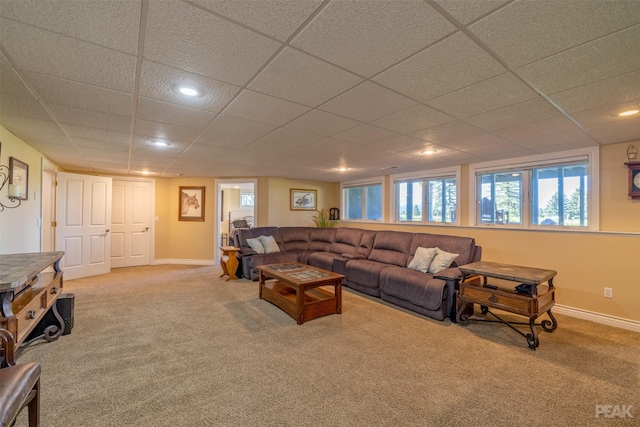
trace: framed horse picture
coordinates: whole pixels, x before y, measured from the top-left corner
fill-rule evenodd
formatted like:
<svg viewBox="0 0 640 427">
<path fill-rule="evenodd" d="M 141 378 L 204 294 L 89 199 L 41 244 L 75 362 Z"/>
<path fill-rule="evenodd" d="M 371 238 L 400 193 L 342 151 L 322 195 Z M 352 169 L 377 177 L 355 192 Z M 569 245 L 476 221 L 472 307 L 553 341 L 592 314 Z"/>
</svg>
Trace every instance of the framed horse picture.
<svg viewBox="0 0 640 427">
<path fill-rule="evenodd" d="M 178 217 L 179 221 L 197 221 L 204 222 L 205 214 L 205 187 L 197 187 L 179 186 L 179 215 Z"/>
</svg>

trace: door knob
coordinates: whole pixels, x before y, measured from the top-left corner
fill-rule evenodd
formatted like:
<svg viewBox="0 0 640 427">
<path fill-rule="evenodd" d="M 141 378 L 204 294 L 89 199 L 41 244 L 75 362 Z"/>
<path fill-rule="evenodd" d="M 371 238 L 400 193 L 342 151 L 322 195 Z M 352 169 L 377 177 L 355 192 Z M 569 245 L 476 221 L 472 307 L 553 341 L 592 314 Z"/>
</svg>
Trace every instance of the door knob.
<svg viewBox="0 0 640 427">
<path fill-rule="evenodd" d="M 141 231 L 143 232 L 147 232 L 149 229 L 149 227 L 145 227 L 145 229 Z"/>
<path fill-rule="evenodd" d="M 110 229 L 106 229 L 105 232 L 106 233 L 110 232 Z"/>
</svg>

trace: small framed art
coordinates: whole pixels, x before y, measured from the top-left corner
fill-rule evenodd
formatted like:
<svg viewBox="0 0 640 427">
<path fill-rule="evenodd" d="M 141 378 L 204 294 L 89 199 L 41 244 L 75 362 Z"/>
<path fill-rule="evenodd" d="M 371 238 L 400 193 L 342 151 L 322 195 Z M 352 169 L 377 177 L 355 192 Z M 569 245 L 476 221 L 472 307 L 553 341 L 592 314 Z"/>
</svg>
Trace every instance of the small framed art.
<svg viewBox="0 0 640 427">
<path fill-rule="evenodd" d="M 290 210 L 317 210 L 317 190 L 299 189 L 290 189 L 291 194 L 290 197 Z"/>
<path fill-rule="evenodd" d="M 28 176 L 29 166 L 25 163 L 13 157 L 10 157 L 9 162 L 9 197 L 21 200 L 28 200 Z"/>
<path fill-rule="evenodd" d="M 179 221 L 197 221 L 204 222 L 205 208 L 205 187 L 195 187 L 179 186 Z"/>
</svg>

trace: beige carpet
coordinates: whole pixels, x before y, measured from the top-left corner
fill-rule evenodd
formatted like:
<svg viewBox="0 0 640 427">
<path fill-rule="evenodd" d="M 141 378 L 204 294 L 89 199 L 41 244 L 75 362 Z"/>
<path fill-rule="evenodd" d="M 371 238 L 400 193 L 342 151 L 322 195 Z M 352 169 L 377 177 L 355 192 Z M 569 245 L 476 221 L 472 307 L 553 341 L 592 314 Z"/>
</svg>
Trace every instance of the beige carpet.
<svg viewBox="0 0 640 427">
<path fill-rule="evenodd" d="M 640 425 L 640 334 L 558 315 L 559 328 L 553 333 L 540 333 L 540 348 L 532 352 L 522 337 L 503 325 L 473 323 L 466 327 L 427 319 L 346 290 L 343 294 L 343 313 L 312 320 L 301 326 L 277 307 L 258 298 L 258 284 L 245 280 L 226 282 L 219 279 L 219 267 L 162 266 L 115 269 L 111 274 L 65 282 L 65 291 L 75 294 L 75 326 L 72 333 L 52 343 L 39 343 L 30 347 L 17 362 L 38 361 L 42 363 L 42 427 L 173 426 L 541 426 Z M 632 405 L 633 420 L 595 419 L 595 405 Z M 26 414 L 22 413 L 16 426 L 26 426 Z"/>
</svg>

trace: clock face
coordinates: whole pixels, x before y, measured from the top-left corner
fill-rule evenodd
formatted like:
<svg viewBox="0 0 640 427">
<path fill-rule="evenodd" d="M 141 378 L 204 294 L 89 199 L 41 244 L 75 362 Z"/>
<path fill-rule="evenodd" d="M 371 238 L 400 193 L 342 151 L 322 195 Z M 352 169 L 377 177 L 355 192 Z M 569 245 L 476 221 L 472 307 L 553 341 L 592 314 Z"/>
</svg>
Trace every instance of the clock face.
<svg viewBox="0 0 640 427">
<path fill-rule="evenodd" d="M 635 191 L 640 191 L 640 170 L 636 171 L 634 171 L 633 184 L 634 188 L 635 186 Z"/>
</svg>

